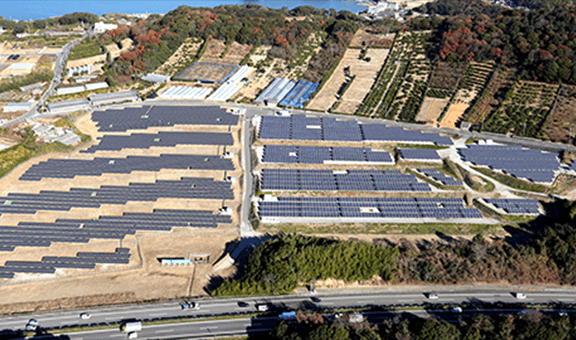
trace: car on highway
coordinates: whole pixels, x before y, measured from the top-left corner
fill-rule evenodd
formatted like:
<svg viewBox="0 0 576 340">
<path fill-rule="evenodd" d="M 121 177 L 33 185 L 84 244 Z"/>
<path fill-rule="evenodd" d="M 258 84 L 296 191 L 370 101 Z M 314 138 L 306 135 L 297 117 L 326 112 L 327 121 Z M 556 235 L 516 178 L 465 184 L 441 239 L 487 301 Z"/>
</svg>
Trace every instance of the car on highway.
<svg viewBox="0 0 576 340">
<path fill-rule="evenodd" d="M 185 310 L 199 310 L 200 308 L 200 304 L 196 302 L 190 302 L 184 301 L 181 306 L 182 309 Z"/>
<path fill-rule="evenodd" d="M 434 300 L 439 298 L 437 294 L 433 293 L 428 293 L 424 295 L 429 299 L 434 299 Z"/>
<path fill-rule="evenodd" d="M 238 304 L 238 307 L 244 308 L 249 306 L 249 304 L 245 302 L 241 301 L 240 301 L 236 304 Z"/>
<path fill-rule="evenodd" d="M 85 320 L 89 320 L 91 317 L 92 316 L 88 313 L 81 313 L 80 316 L 81 319 Z"/>
<path fill-rule="evenodd" d="M 137 339 L 138 337 L 138 336 L 137 332 L 129 332 L 127 338 L 130 339 Z"/>
<path fill-rule="evenodd" d="M 516 299 L 526 299 L 526 294 L 517 292 L 515 294 Z"/>
<path fill-rule="evenodd" d="M 317 297 L 313 296 L 315 297 L 311 297 L 311 301 L 317 303 L 321 302 L 321 299 Z"/>
<path fill-rule="evenodd" d="M 34 319 L 30 319 L 27 324 L 25 328 L 26 331 L 35 331 L 37 328 L 39 323 L 38 320 Z"/>
<path fill-rule="evenodd" d="M 256 304 L 256 308 L 257 310 L 262 312 L 270 310 L 269 309 L 269 308 L 268 304 Z"/>
<path fill-rule="evenodd" d="M 462 313 L 462 308 L 460 307 L 453 307 L 452 310 L 453 313 Z"/>
</svg>

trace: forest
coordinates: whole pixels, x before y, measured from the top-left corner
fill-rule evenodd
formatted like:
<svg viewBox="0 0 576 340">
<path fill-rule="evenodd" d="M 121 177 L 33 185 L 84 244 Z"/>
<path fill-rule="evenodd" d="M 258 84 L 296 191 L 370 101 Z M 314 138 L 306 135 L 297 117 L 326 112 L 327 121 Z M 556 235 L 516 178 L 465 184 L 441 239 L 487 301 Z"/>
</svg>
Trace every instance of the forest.
<svg viewBox="0 0 576 340">
<path fill-rule="evenodd" d="M 254 249 L 247 259 L 246 272 L 240 280 L 229 280 L 225 282 L 213 292 L 213 296 L 230 296 L 284 294 L 291 293 L 300 282 L 311 283 L 313 279 L 321 280 L 329 278 L 341 279 L 351 281 L 371 279 L 374 275 L 378 275 L 389 282 L 393 277 L 392 273 L 396 265 L 394 259 L 398 253 L 397 247 L 382 247 L 354 241 L 345 242 L 328 239 L 298 235 L 282 235 L 267 241 Z"/>
<path fill-rule="evenodd" d="M 518 68 L 520 76 L 524 79 L 554 83 L 576 84 L 576 65 L 575 61 L 576 37 L 576 6 L 570 6 L 549 8 L 556 3 L 551 1 L 541 8 L 528 11 L 520 10 L 504 9 L 478 1 L 464 2 L 448 0 L 440 0 L 421 7 L 420 10 L 429 13 L 451 15 L 443 18 L 439 17 L 416 19 L 411 22 L 411 28 L 416 29 L 432 28 L 436 37 L 436 44 L 429 44 L 429 56 L 450 62 L 461 62 L 494 60 L 498 65 Z"/>
<path fill-rule="evenodd" d="M 248 258 L 243 277 L 226 281 L 211 293 L 215 296 L 234 296 L 290 293 L 298 286 L 309 282 L 314 279 L 321 280 L 331 278 L 349 281 L 367 280 L 376 275 L 393 284 L 463 284 L 508 282 L 512 284 L 576 284 L 576 223 L 576 202 L 558 201 L 556 209 L 565 213 L 555 223 L 548 221 L 523 224 L 518 227 L 504 227 L 512 234 L 511 238 L 490 241 L 477 234 L 472 241 L 454 240 L 444 244 L 432 243 L 417 246 L 407 241 L 401 241 L 394 246 L 385 241 L 376 241 L 372 244 L 355 241 L 342 241 L 298 235 L 280 235 L 255 248 Z"/>
<path fill-rule="evenodd" d="M 309 69 L 304 78 L 317 81 L 322 78 L 343 53 L 363 19 L 349 12 L 343 11 L 339 12 L 319 10 L 312 7 L 298 7 L 290 11 L 286 9 L 279 10 L 253 5 L 238 6 L 232 5 L 212 8 L 191 8 L 187 6 L 181 6 L 161 17 L 152 17 L 131 27 L 120 27 L 104 35 L 102 39 L 105 45 L 114 42 L 118 43 L 126 37 L 132 38 L 136 44 L 134 50 L 125 52 L 115 61 L 106 67 L 107 75 L 127 75 L 137 72 L 152 71 L 165 62 L 186 38 L 218 39 L 223 40 L 228 44 L 234 41 L 242 44 L 263 45 L 272 45 L 270 55 L 290 61 L 305 44 L 309 35 L 315 32 L 325 32 L 328 36 L 323 40 L 322 50 L 311 60 Z M 285 20 L 286 16 L 306 16 L 307 20 Z"/>
</svg>

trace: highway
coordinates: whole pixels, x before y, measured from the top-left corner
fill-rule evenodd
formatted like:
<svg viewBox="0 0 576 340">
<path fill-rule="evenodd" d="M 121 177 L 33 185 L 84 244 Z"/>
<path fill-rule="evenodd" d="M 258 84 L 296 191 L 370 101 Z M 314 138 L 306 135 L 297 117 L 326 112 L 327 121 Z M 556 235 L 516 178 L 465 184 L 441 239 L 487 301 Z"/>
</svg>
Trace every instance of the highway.
<svg viewBox="0 0 576 340">
<path fill-rule="evenodd" d="M 79 310 L 58 311 L 11 316 L 0 318 L 0 329 L 16 331 L 24 328 L 30 318 L 39 320 L 39 328 L 52 329 L 72 326 L 114 324 L 130 320 L 150 321 L 186 317 L 205 317 L 256 312 L 256 304 L 267 303 L 270 307 L 270 317 L 283 311 L 296 309 L 307 310 L 334 309 L 354 307 L 403 306 L 421 306 L 425 309 L 426 305 L 443 304 L 470 306 L 485 304 L 503 303 L 508 304 L 520 303 L 539 304 L 576 304 L 576 290 L 542 290 L 534 291 L 520 290 L 528 296 L 524 299 L 517 299 L 511 291 L 506 289 L 491 289 L 486 286 L 476 289 L 468 287 L 464 289 L 440 287 L 426 291 L 416 291 L 417 287 L 395 287 L 396 291 L 337 294 L 332 290 L 319 291 L 318 301 L 314 302 L 311 295 L 299 295 L 217 299 L 200 300 L 200 311 L 181 310 L 180 301 L 162 302 L 162 303 L 104 307 Z M 173 336 L 182 332 L 192 334 L 210 329 L 227 332 L 238 327 L 255 327 L 254 321 L 247 319 L 235 319 L 238 323 L 220 320 L 195 323 L 196 330 L 192 331 L 190 324 L 182 325 L 166 325 L 145 327 L 144 331 L 151 332 L 153 338 L 162 331 Z M 98 331 L 99 336 L 116 337 L 121 333 L 117 331 Z M 82 333 L 82 339 L 98 339 L 94 332 Z M 79 317 L 81 313 L 91 313 L 91 319 L 85 321 Z M 428 299 L 426 294 L 431 291 L 438 295 L 438 299 Z M 265 323 L 258 326 L 266 328 L 270 319 L 257 319 Z M 76 333 L 72 339 L 79 339 Z M 426 312 L 427 315 L 436 312 Z"/>
</svg>

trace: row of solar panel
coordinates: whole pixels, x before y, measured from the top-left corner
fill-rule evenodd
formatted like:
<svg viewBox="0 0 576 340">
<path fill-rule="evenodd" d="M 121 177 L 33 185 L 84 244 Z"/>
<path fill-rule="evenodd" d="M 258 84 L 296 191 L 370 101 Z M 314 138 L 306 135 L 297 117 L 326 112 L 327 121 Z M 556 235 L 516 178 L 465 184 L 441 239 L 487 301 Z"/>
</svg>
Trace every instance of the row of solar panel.
<svg viewBox="0 0 576 340">
<path fill-rule="evenodd" d="M 540 214 L 539 203 L 536 199 L 490 199 L 486 198 L 484 201 L 497 207 L 503 210 L 509 214 L 527 214 L 529 215 Z"/>
<path fill-rule="evenodd" d="M 227 133 L 193 132 L 169 132 L 161 131 L 156 134 L 133 134 L 125 136 L 123 135 L 105 135 L 99 138 L 99 144 L 94 145 L 87 149 L 80 152 L 85 153 L 93 153 L 97 151 L 117 151 L 128 148 L 133 149 L 143 149 L 153 147 L 173 147 L 177 145 L 233 145 L 233 138 L 231 134 Z"/>
<path fill-rule="evenodd" d="M 9 279 L 14 277 L 15 273 L 54 274 L 57 268 L 82 269 L 94 269 L 97 264 L 128 264 L 130 260 L 131 256 L 128 248 L 117 248 L 115 253 L 89 252 L 79 252 L 76 257 L 59 257 L 47 256 L 43 257 L 41 261 L 6 261 L 4 265 L 0 267 L 0 278 Z"/>
<path fill-rule="evenodd" d="M 230 182 L 216 182 L 210 178 L 183 178 L 179 181 L 169 181 L 159 180 L 153 183 L 135 183 L 129 186 L 103 186 L 99 188 L 72 188 L 68 191 L 41 191 L 37 194 L 27 193 L 10 193 L 4 197 L 0 197 L 0 213 L 33 214 L 38 210 L 69 210 L 73 207 L 97 208 L 104 204 L 125 204 L 129 201 L 155 201 L 160 197 L 184 199 L 234 199 L 233 189 Z"/>
<path fill-rule="evenodd" d="M 423 133 L 418 130 L 406 130 L 400 127 L 390 127 L 383 124 L 360 124 L 355 121 L 339 121 L 333 118 L 324 118 L 308 117 L 301 115 L 293 115 L 289 117 L 265 116 L 262 118 L 259 130 L 259 137 L 263 139 L 319 140 L 334 141 L 379 141 L 396 142 L 419 143 L 431 143 L 439 145 L 453 145 L 452 140 L 446 136 L 441 136 L 435 133 Z"/>
<path fill-rule="evenodd" d="M 170 169 L 219 170 L 232 171 L 235 169 L 231 159 L 224 159 L 218 156 L 192 155 L 170 154 L 163 154 L 158 157 L 140 156 L 129 156 L 125 158 L 95 158 L 91 160 L 77 159 L 50 159 L 34 165 L 27 170 L 20 178 L 19 180 L 38 181 L 44 178 L 73 178 L 77 176 L 99 176 L 105 173 L 121 173 L 126 174 L 135 171 L 152 171 L 156 172 L 162 169 Z"/>
<path fill-rule="evenodd" d="M 218 107 L 210 106 L 142 106 L 144 107 L 126 108 L 121 110 L 111 109 L 100 111 L 94 111 L 92 114 L 92 120 L 96 122 L 100 132 L 117 132 L 135 129 L 146 129 L 150 127 L 182 125 L 221 125 L 226 126 L 238 124 L 238 117 Z"/>
<path fill-rule="evenodd" d="M 426 183 L 419 183 L 414 175 L 388 174 L 384 171 L 362 170 L 358 170 L 350 171 L 345 174 L 335 173 L 329 170 L 308 170 L 264 169 L 262 173 L 261 186 L 262 190 L 328 190 L 332 191 L 339 190 L 385 191 L 431 191 L 430 186 Z"/>
<path fill-rule="evenodd" d="M 0 251 L 13 251 L 15 246 L 49 247 L 52 242 L 79 243 L 84 243 L 92 239 L 122 239 L 127 235 L 133 234 L 137 231 L 170 231 L 173 227 L 194 228 L 215 228 L 220 224 L 228 224 L 232 223 L 230 216 L 214 215 L 212 211 L 202 210 L 159 210 L 149 213 L 125 213 L 121 216 L 102 216 L 97 219 L 58 219 L 54 222 L 20 222 L 17 227 L 7 226 L 0 226 Z"/>
<path fill-rule="evenodd" d="M 394 161 L 390 153 L 383 151 L 374 151 L 368 148 L 332 147 L 298 146 L 274 145 L 266 145 L 264 148 L 262 161 L 273 163 L 296 163 L 321 164 L 329 161 L 334 163 L 341 162 L 373 162 L 394 164 Z"/>
<path fill-rule="evenodd" d="M 518 178 L 527 179 L 534 182 L 546 183 L 548 184 L 553 182 L 556 176 L 555 171 L 559 170 L 559 157 L 557 153 L 545 153 L 540 150 L 528 149 L 524 149 L 520 146 L 508 145 L 468 145 L 467 148 L 462 148 L 458 150 L 464 160 L 473 164 L 482 166 L 486 166 L 497 170 L 501 170 L 506 173 Z"/>
</svg>

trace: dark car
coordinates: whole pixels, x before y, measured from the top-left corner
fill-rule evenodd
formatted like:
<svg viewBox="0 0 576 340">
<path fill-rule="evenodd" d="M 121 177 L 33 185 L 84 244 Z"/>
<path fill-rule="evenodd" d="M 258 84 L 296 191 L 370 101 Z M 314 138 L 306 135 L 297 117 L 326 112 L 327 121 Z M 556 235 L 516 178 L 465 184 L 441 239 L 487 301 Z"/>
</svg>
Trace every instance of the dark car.
<svg viewBox="0 0 576 340">
<path fill-rule="evenodd" d="M 321 299 L 317 297 L 311 297 L 311 301 L 317 303 L 321 302 Z"/>
</svg>

